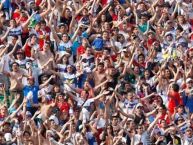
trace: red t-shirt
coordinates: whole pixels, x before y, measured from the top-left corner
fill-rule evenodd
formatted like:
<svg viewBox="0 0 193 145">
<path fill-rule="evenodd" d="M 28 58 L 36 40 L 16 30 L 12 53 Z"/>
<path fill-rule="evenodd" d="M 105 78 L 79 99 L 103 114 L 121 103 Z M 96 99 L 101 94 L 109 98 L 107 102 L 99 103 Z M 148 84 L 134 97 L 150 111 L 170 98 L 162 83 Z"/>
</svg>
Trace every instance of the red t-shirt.
<svg viewBox="0 0 193 145">
<path fill-rule="evenodd" d="M 16 20 L 20 18 L 20 12 L 18 11 L 16 12 L 14 12 L 12 16 L 12 19 Z"/>
<path fill-rule="evenodd" d="M 43 0 L 36 0 L 36 6 L 39 6 L 42 1 Z"/>
<path fill-rule="evenodd" d="M 182 99 L 180 98 L 180 94 L 179 93 L 174 91 L 170 91 L 168 97 L 169 97 L 168 108 L 168 109 L 170 113 L 171 116 L 174 112 L 175 107 L 179 106 L 177 105 L 182 105 L 183 103 Z"/>
<path fill-rule="evenodd" d="M 152 39 L 148 39 L 147 42 L 147 46 L 150 46 L 151 48 L 152 44 L 157 40 L 154 38 Z"/>
<path fill-rule="evenodd" d="M 85 49 L 87 49 L 81 45 L 81 47 L 80 45 L 77 49 L 77 54 L 80 55 L 84 54 L 85 53 Z"/>
<path fill-rule="evenodd" d="M 112 16 L 113 21 L 117 21 L 118 19 L 118 15 L 114 14 Z"/>
<path fill-rule="evenodd" d="M 108 0 L 101 0 L 101 3 L 103 6 L 107 4 Z"/>
<path fill-rule="evenodd" d="M 31 51 L 32 47 L 27 44 L 25 47 L 24 51 L 25 53 L 26 58 L 27 57 L 31 57 Z"/>
<path fill-rule="evenodd" d="M 70 106 L 67 102 L 61 102 L 63 103 L 59 102 L 58 101 L 57 106 L 60 110 L 61 112 L 66 111 L 64 112 L 69 112 Z"/>
</svg>

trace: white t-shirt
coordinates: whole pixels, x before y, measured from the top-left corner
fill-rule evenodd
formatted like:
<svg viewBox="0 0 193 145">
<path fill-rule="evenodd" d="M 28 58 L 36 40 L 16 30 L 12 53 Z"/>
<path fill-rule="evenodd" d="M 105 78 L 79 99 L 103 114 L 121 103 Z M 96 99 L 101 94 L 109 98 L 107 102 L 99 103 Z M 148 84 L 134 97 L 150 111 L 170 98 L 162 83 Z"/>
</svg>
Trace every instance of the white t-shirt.
<svg viewBox="0 0 193 145">
<path fill-rule="evenodd" d="M 149 136 L 147 131 L 146 131 L 141 134 L 143 135 L 136 134 L 134 137 L 134 145 L 136 145 L 141 142 L 144 144 L 142 145 L 150 145 Z"/>
<path fill-rule="evenodd" d="M 1 62 L 1 66 L 2 68 L 4 64 L 4 70 L 5 72 L 9 72 L 10 70 L 10 63 L 11 59 L 9 55 L 5 54 L 2 58 L 0 64 Z M 4 63 L 5 61 L 5 65 Z"/>
<path fill-rule="evenodd" d="M 66 43 L 62 41 L 58 44 L 58 52 L 60 56 L 64 55 L 66 51 L 66 49 L 70 49 L 72 46 L 72 45 L 71 41 L 69 41 Z"/>
<path fill-rule="evenodd" d="M 21 42 L 21 40 L 22 28 L 23 27 L 19 26 L 18 27 L 10 29 L 9 31 L 8 38 L 8 42 L 12 42 L 13 37 L 11 36 L 18 36 L 19 41 L 20 41 L 19 45 L 23 44 Z"/>
</svg>

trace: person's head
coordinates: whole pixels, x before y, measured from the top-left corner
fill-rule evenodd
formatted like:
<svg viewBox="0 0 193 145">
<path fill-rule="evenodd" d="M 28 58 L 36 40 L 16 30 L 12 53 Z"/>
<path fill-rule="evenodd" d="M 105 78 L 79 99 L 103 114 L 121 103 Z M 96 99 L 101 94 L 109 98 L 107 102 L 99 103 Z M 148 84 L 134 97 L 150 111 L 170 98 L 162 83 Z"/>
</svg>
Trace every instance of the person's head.
<svg viewBox="0 0 193 145">
<path fill-rule="evenodd" d="M 140 19 L 142 24 L 146 23 L 148 19 L 149 18 L 145 15 L 141 15 Z"/>
<path fill-rule="evenodd" d="M 107 125 L 106 130 L 107 134 L 110 135 L 114 136 L 113 132 L 113 128 L 112 125 Z"/>
<path fill-rule="evenodd" d="M 30 139 L 29 141 L 28 139 L 28 144 L 26 145 L 35 145 L 34 141 Z"/>
<path fill-rule="evenodd" d="M 152 39 L 155 38 L 154 32 L 152 31 L 151 30 L 148 34 L 148 39 Z"/>
<path fill-rule="evenodd" d="M 4 135 L 1 131 L 0 133 L 0 144 L 3 144 L 4 142 Z"/>
<path fill-rule="evenodd" d="M 173 21 L 169 20 L 166 22 L 166 30 L 168 30 L 168 31 L 172 29 L 173 29 L 174 24 Z"/>
<path fill-rule="evenodd" d="M 167 127 L 167 124 L 165 119 L 161 119 L 160 122 L 160 127 L 165 128 Z"/>
<path fill-rule="evenodd" d="M 81 98 L 86 99 L 89 97 L 89 92 L 85 90 L 83 90 L 80 95 L 81 95 Z"/>
<path fill-rule="evenodd" d="M 173 85 L 172 83 L 172 90 L 175 92 L 179 92 L 179 88 L 180 89 L 178 84 L 174 83 Z"/>
<path fill-rule="evenodd" d="M 164 72 L 164 74 L 165 78 L 166 78 L 170 79 L 171 77 L 171 73 L 169 69 L 167 67 Z"/>
<path fill-rule="evenodd" d="M 29 36 L 31 45 L 32 45 L 36 44 L 37 40 L 37 35 L 36 34 L 32 34 Z"/>
<path fill-rule="evenodd" d="M 15 28 L 16 27 L 16 23 L 15 19 L 11 19 L 10 22 L 10 26 L 11 28 Z"/>
<path fill-rule="evenodd" d="M 67 18 L 69 18 L 71 16 L 71 12 L 69 8 L 66 8 L 64 12 L 64 16 Z"/>
<path fill-rule="evenodd" d="M 116 74 L 117 72 L 116 68 L 115 68 L 112 66 L 108 68 L 109 72 L 109 75 L 112 76 Z"/>
<path fill-rule="evenodd" d="M 62 35 L 63 34 L 67 32 L 68 26 L 66 24 L 62 23 L 58 25 L 59 31 Z"/>
<path fill-rule="evenodd" d="M 36 24 L 34 29 L 37 31 L 39 31 L 41 28 L 41 23 L 39 22 L 37 23 Z"/>
<path fill-rule="evenodd" d="M 193 80 L 190 78 L 189 77 L 186 81 L 187 88 L 190 89 L 191 89 L 193 84 Z"/>
<path fill-rule="evenodd" d="M 144 76 L 146 79 L 150 79 L 149 78 L 151 74 L 150 70 L 148 69 L 147 68 L 144 72 Z"/>
<path fill-rule="evenodd" d="M 65 44 L 66 43 L 69 41 L 69 37 L 67 33 L 64 33 L 62 36 L 62 40 Z"/>
<path fill-rule="evenodd" d="M 64 120 L 68 120 L 69 114 L 70 113 L 66 110 L 64 110 L 61 112 L 60 119 Z"/>
<path fill-rule="evenodd" d="M 58 101 L 60 102 L 64 102 L 65 101 L 64 96 L 64 94 L 62 93 L 58 93 L 60 94 L 56 94 L 58 95 L 56 96 Z"/>
<path fill-rule="evenodd" d="M 131 91 L 127 93 L 127 98 L 131 103 L 133 101 L 134 97 L 134 95 L 132 91 Z"/>
<path fill-rule="evenodd" d="M 137 74 L 141 73 L 140 72 L 140 70 L 139 66 L 135 65 L 133 69 L 133 71 Z"/>
<path fill-rule="evenodd" d="M 179 125 L 183 123 L 184 122 L 184 118 L 182 117 L 178 117 L 177 120 L 177 125 Z"/>
<path fill-rule="evenodd" d="M 166 40 L 168 41 L 172 41 L 173 39 L 173 35 L 170 33 L 169 32 L 166 36 Z"/>
<path fill-rule="evenodd" d="M 12 36 L 12 44 L 15 45 L 18 39 L 18 36 Z"/>
<path fill-rule="evenodd" d="M 163 103 L 163 101 L 161 97 L 162 96 L 156 95 L 153 100 L 153 105 L 156 109 L 157 106 L 161 106 Z"/>
<path fill-rule="evenodd" d="M 185 134 L 188 138 L 192 138 L 193 134 L 193 131 L 191 127 L 188 127 L 186 130 Z"/>
<path fill-rule="evenodd" d="M 46 27 L 46 22 L 47 21 L 43 20 L 40 22 L 41 28 L 42 29 L 44 30 Z"/>
<path fill-rule="evenodd" d="M 8 112 L 8 110 L 7 106 L 3 105 L 0 109 L 0 115 L 3 116 L 7 116 Z"/>
<path fill-rule="evenodd" d="M 53 89 L 54 94 L 55 93 L 59 93 L 60 91 L 60 86 L 58 84 L 54 84 Z"/>
<path fill-rule="evenodd" d="M 103 39 L 104 40 L 108 40 L 109 39 L 109 35 L 108 31 L 103 31 L 102 35 Z"/>
<path fill-rule="evenodd" d="M 135 108 L 135 113 L 138 114 L 142 114 L 143 112 L 143 105 L 140 103 L 136 105 Z"/>
<path fill-rule="evenodd" d="M 145 3 L 141 2 L 139 3 L 138 4 L 137 9 L 141 11 L 145 11 L 146 10 L 146 6 Z"/>
<path fill-rule="evenodd" d="M 17 62 L 13 62 L 12 64 L 12 68 L 13 72 L 17 72 L 19 69 L 19 64 Z"/>
<path fill-rule="evenodd" d="M 128 119 L 126 123 L 127 128 L 132 129 L 136 128 L 135 127 L 135 123 L 134 120 L 130 119 Z"/>
<path fill-rule="evenodd" d="M 29 84 L 31 86 L 35 85 L 34 84 L 34 77 L 30 76 L 27 78 L 28 85 Z"/>
<path fill-rule="evenodd" d="M 11 129 L 11 124 L 9 122 L 5 122 L 3 125 L 3 132 L 5 133 L 9 133 L 10 132 L 12 128 Z"/>
<path fill-rule="evenodd" d="M 111 29 L 111 25 L 107 22 L 105 22 L 104 25 L 104 30 L 108 32 L 110 31 Z M 108 34 L 109 34 L 110 33 L 108 33 Z"/>
<path fill-rule="evenodd" d="M 31 135 L 29 131 L 25 130 L 23 133 L 23 137 L 24 141 L 28 141 L 31 137 Z"/>
<path fill-rule="evenodd" d="M 142 53 L 138 55 L 138 62 L 140 63 L 144 63 L 145 59 L 144 53 L 143 55 Z"/>
<path fill-rule="evenodd" d="M 82 11 L 83 16 L 87 16 L 88 14 L 88 9 L 86 8 L 85 7 Z"/>
<path fill-rule="evenodd" d="M 80 110 L 82 109 L 79 108 L 75 108 L 74 111 L 74 115 L 77 119 L 78 118 L 80 114 Z"/>
<path fill-rule="evenodd" d="M 120 41 L 121 37 L 120 39 L 121 35 L 122 34 L 118 34 L 119 32 L 119 31 L 118 27 L 116 27 L 112 29 L 112 31 L 113 35 L 118 37 L 118 41 L 120 42 Z"/>
<path fill-rule="evenodd" d="M 125 30 L 127 33 L 128 28 L 127 25 L 128 27 L 127 22 L 126 22 L 124 23 L 123 24 L 122 28 L 124 32 Z"/>
<path fill-rule="evenodd" d="M 24 58 L 24 53 L 21 49 L 21 52 L 20 50 L 16 52 L 16 59 L 19 60 L 23 60 Z"/>
<path fill-rule="evenodd" d="M 101 21 L 104 22 L 106 21 L 106 16 L 107 15 L 103 14 L 101 16 Z"/>
<path fill-rule="evenodd" d="M 183 105 L 179 105 L 177 108 L 177 112 L 180 114 L 184 113 L 185 110 Z"/>
<path fill-rule="evenodd" d="M 119 118 L 117 114 L 115 115 L 113 115 L 112 118 L 112 126 L 117 126 L 119 121 Z"/>
<path fill-rule="evenodd" d="M 179 23 L 180 24 L 184 24 L 185 20 L 185 19 L 184 15 L 179 15 L 177 18 L 177 19 Z"/>
<path fill-rule="evenodd" d="M 104 70 L 104 63 L 99 63 L 97 67 L 97 69 L 99 72 L 103 72 Z"/>
<path fill-rule="evenodd" d="M 143 126 L 141 125 L 137 125 L 137 129 L 136 130 L 138 134 L 142 134 L 143 132 Z"/>
<path fill-rule="evenodd" d="M 119 34 L 118 37 L 118 42 L 123 43 L 125 42 L 125 38 L 123 34 Z"/>
<path fill-rule="evenodd" d="M 50 41 L 46 41 L 44 44 L 43 49 L 44 52 L 46 52 L 50 50 L 50 44 L 51 46 Z"/>
<path fill-rule="evenodd" d="M 176 34 L 179 35 L 180 35 L 181 32 L 183 32 L 183 30 L 182 26 L 178 25 L 180 26 L 177 26 L 176 30 Z"/>
<path fill-rule="evenodd" d="M 67 73 L 73 73 L 73 66 L 72 65 L 68 65 L 67 68 Z"/>
<path fill-rule="evenodd" d="M 92 49 L 89 47 L 87 47 L 85 53 L 88 57 L 89 56 L 92 54 Z"/>
</svg>

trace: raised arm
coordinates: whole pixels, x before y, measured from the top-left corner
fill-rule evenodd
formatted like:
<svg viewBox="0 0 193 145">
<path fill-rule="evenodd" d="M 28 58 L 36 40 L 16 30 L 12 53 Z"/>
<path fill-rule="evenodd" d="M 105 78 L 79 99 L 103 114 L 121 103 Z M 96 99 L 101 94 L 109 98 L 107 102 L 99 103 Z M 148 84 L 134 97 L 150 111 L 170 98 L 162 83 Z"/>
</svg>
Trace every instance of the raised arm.
<svg viewBox="0 0 193 145">
<path fill-rule="evenodd" d="M 0 39 L 2 41 L 4 41 L 7 37 L 9 33 L 10 29 L 9 27 L 6 32 Z"/>
<path fill-rule="evenodd" d="M 147 132 L 149 132 L 150 134 L 150 132 L 156 124 L 158 121 L 161 115 L 160 112 L 156 117 L 154 121 L 150 124 L 147 130 Z"/>
<path fill-rule="evenodd" d="M 47 6 L 48 6 L 47 10 L 46 10 L 40 14 L 41 17 L 45 17 L 49 12 L 51 9 L 51 5 L 50 0 L 47 0 L 48 4 Z"/>
<path fill-rule="evenodd" d="M 39 86 L 40 88 L 40 89 L 46 86 L 46 84 L 47 86 L 49 82 L 54 78 L 55 78 L 55 75 L 51 75 L 48 80 Z"/>
<path fill-rule="evenodd" d="M 14 46 L 11 52 L 8 53 L 9 56 L 11 56 L 15 51 L 19 43 L 19 41 L 17 41 Z"/>
</svg>

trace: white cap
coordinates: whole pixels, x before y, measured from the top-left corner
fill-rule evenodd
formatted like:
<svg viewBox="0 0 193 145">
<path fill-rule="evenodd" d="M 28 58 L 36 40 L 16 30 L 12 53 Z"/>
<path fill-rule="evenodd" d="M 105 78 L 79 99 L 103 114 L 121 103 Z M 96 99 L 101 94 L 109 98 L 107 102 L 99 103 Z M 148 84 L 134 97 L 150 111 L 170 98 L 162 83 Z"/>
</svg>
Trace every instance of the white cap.
<svg viewBox="0 0 193 145">
<path fill-rule="evenodd" d="M 174 35 L 170 32 L 166 32 L 165 35 L 166 36 L 171 35 L 172 36 Z"/>
<path fill-rule="evenodd" d="M 106 123 L 106 121 L 104 119 L 100 118 L 97 124 L 97 129 L 104 128 Z"/>
<path fill-rule="evenodd" d="M 5 45 L 0 45 L 0 49 L 3 48 L 5 48 Z"/>
<path fill-rule="evenodd" d="M 189 82 L 193 80 L 190 78 L 189 77 L 186 81 L 187 84 Z"/>
<path fill-rule="evenodd" d="M 58 119 L 55 115 L 51 115 L 49 119 L 49 120 L 53 120 L 57 126 L 59 124 L 59 120 Z"/>
<path fill-rule="evenodd" d="M 12 140 L 12 136 L 11 133 L 5 133 L 4 137 L 6 141 L 11 141 Z"/>
<path fill-rule="evenodd" d="M 137 107 L 142 107 L 144 106 L 140 103 L 139 103 L 134 107 L 139 108 Z"/>
</svg>

